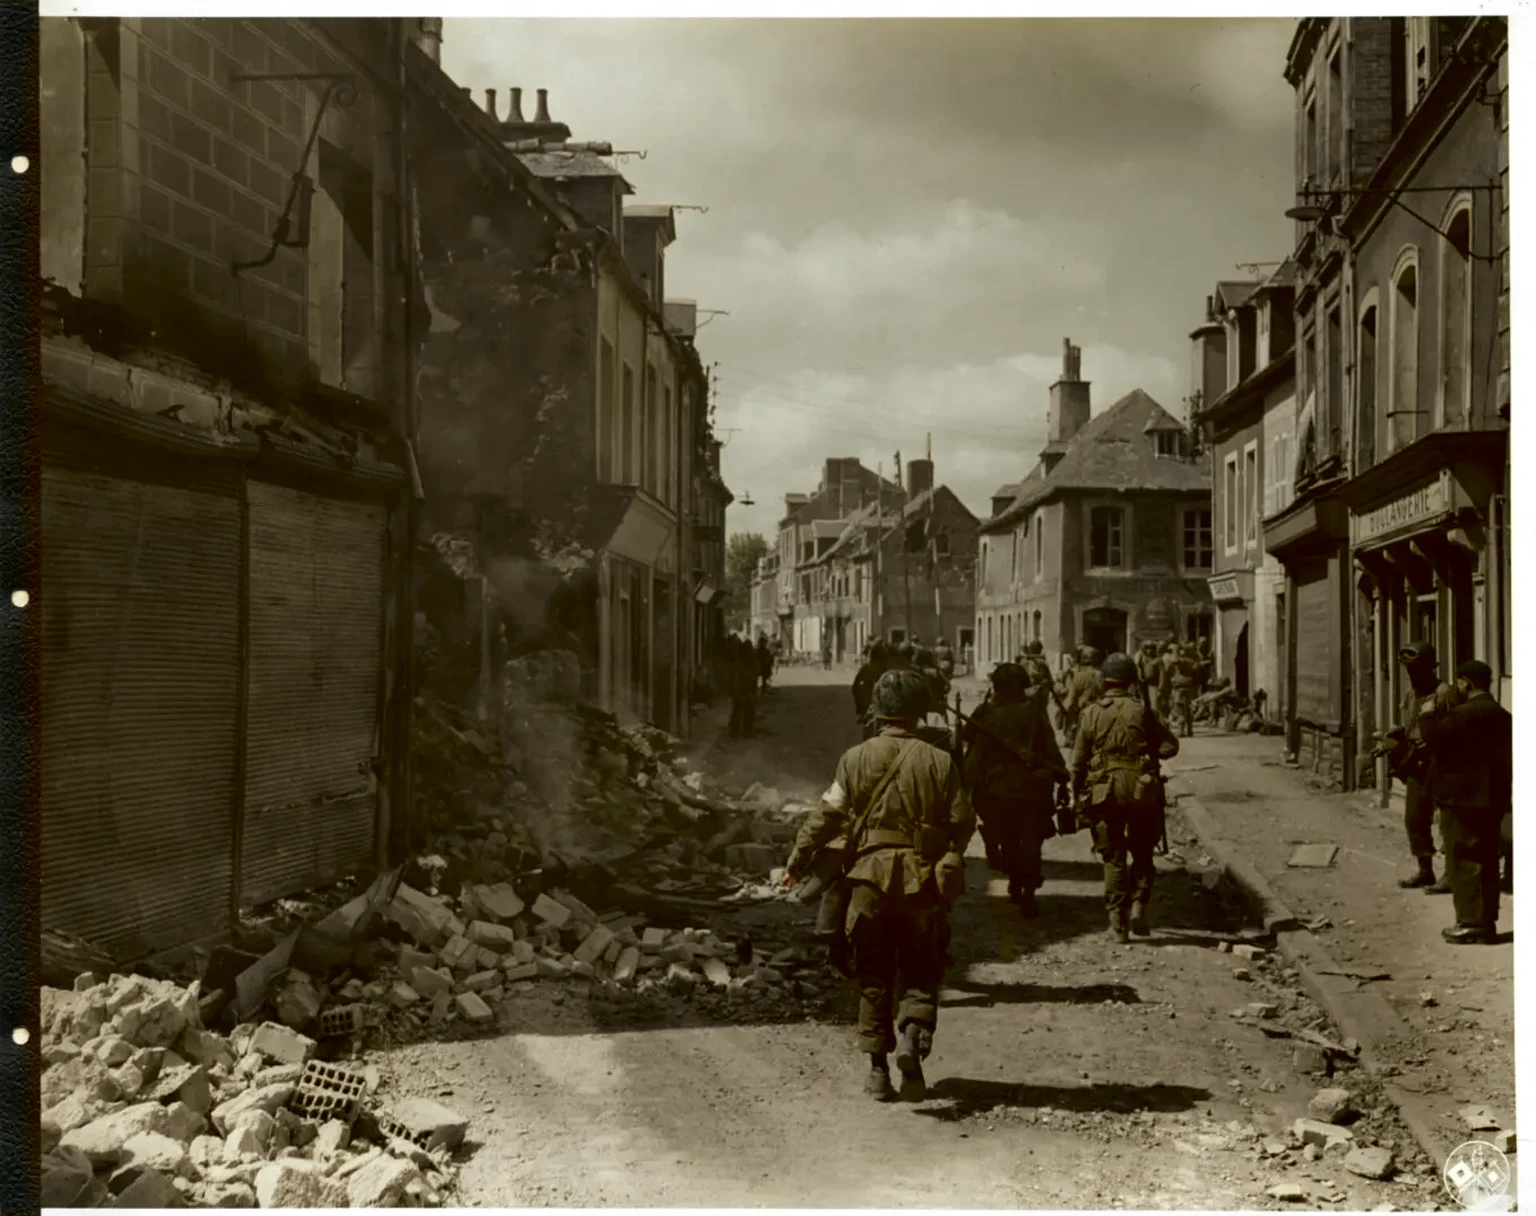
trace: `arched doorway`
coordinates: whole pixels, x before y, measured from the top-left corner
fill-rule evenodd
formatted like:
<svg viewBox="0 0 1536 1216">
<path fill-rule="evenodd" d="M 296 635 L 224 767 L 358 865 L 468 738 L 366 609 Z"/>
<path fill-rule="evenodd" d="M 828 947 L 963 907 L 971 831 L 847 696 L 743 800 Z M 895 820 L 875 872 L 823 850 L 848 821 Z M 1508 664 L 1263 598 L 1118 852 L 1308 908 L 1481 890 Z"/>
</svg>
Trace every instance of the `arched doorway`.
<svg viewBox="0 0 1536 1216">
<path fill-rule="evenodd" d="M 1123 610 L 1111 608 L 1095 608 L 1085 611 L 1083 618 L 1083 644 L 1097 648 L 1103 655 L 1126 651 L 1127 615 Z"/>
<path fill-rule="evenodd" d="M 1249 625 L 1244 623 L 1239 633 L 1234 652 L 1234 683 L 1236 695 L 1240 698 L 1247 699 L 1250 695 Z"/>
</svg>

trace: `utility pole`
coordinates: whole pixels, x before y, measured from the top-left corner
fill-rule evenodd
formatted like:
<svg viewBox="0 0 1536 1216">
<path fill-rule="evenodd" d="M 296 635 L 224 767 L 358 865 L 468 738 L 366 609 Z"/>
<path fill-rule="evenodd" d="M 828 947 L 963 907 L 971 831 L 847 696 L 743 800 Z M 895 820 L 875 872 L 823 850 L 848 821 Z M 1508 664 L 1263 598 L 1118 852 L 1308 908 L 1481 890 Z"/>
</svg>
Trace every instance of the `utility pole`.
<svg viewBox="0 0 1536 1216">
<path fill-rule="evenodd" d="M 877 463 L 877 507 L 872 598 L 872 620 L 874 637 L 884 641 L 882 564 L 883 536 L 883 464 Z"/>
<path fill-rule="evenodd" d="M 926 435 L 926 457 L 929 467 L 930 485 L 925 534 L 928 557 L 928 569 L 933 588 L 936 625 L 936 641 L 945 636 L 941 595 L 941 581 L 939 557 L 933 532 L 934 502 L 936 495 L 936 480 L 933 473 L 933 462 L 932 438 L 931 432 Z"/>
<path fill-rule="evenodd" d="M 910 560 L 903 526 L 906 513 L 906 503 L 898 510 L 897 527 L 899 534 L 898 541 L 900 549 L 903 586 L 903 622 L 904 640 L 909 643 L 912 637 L 911 616 L 911 595 L 909 570 Z M 898 450 L 894 455 L 896 484 L 903 490 L 907 489 L 902 478 L 901 454 Z"/>
</svg>

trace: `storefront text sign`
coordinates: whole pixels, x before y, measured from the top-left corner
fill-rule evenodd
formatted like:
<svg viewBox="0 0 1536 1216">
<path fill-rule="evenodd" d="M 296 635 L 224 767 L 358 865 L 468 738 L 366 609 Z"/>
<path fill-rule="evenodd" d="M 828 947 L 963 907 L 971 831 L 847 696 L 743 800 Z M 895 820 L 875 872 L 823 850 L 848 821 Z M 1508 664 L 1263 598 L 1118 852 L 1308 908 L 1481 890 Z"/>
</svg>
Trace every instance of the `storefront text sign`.
<svg viewBox="0 0 1536 1216">
<path fill-rule="evenodd" d="M 1218 602 L 1242 598 L 1237 579 L 1234 575 L 1213 579 L 1208 583 L 1212 599 Z"/>
<path fill-rule="evenodd" d="M 1431 521 L 1450 511 L 1451 499 L 1448 473 L 1443 473 L 1440 477 L 1401 496 L 1356 516 L 1354 543 L 1358 545 Z"/>
</svg>

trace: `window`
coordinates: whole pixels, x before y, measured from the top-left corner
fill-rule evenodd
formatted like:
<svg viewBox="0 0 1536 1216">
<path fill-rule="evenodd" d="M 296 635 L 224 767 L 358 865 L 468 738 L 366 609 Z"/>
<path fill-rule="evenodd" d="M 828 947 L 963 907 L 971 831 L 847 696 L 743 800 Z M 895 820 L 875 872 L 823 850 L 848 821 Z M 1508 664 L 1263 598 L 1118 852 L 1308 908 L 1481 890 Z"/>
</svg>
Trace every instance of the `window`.
<svg viewBox="0 0 1536 1216">
<path fill-rule="evenodd" d="M 1090 509 L 1090 542 L 1089 565 L 1093 568 L 1116 569 L 1122 567 L 1124 560 L 1123 547 L 1124 513 L 1122 508 L 1113 506 L 1097 506 Z"/>
<path fill-rule="evenodd" d="M 1012 535 L 1010 576 L 1010 582 L 1016 585 L 1019 581 L 1019 576 L 1021 541 L 1021 535 L 1017 531 Z"/>
<path fill-rule="evenodd" d="M 642 421 L 640 440 L 641 445 L 639 481 L 642 487 L 653 494 L 657 493 L 656 464 L 658 443 L 656 434 L 657 414 L 657 381 L 654 367 L 647 365 L 645 372 L 644 390 L 641 414 Z"/>
<path fill-rule="evenodd" d="M 1176 457 L 1178 445 L 1176 432 L 1160 431 L 1155 434 L 1156 455 L 1160 457 Z"/>
<path fill-rule="evenodd" d="M 1044 524 L 1043 511 L 1037 511 L 1035 521 L 1035 558 L 1034 575 L 1037 580 L 1043 575 L 1043 554 Z"/>
<path fill-rule="evenodd" d="M 989 547 L 989 543 L 985 540 L 983 540 L 980 547 L 980 582 L 984 585 L 987 578 Z"/>
<path fill-rule="evenodd" d="M 1319 140 L 1318 108 L 1315 93 L 1307 97 L 1305 108 L 1304 138 L 1305 142 L 1302 152 L 1303 162 L 1303 185 L 1315 188 L 1321 177 L 1321 162 Z"/>
<path fill-rule="evenodd" d="M 1391 386 L 1387 433 L 1387 451 L 1395 450 L 1411 442 L 1416 437 L 1418 404 L 1418 288 L 1416 259 L 1411 257 L 1398 270 L 1391 295 L 1391 337 L 1392 345 Z"/>
<path fill-rule="evenodd" d="M 939 557 L 945 557 L 949 555 L 949 539 L 946 533 L 936 533 L 933 538 L 935 555 Z"/>
<path fill-rule="evenodd" d="M 1441 288 L 1442 292 L 1441 377 L 1437 427 L 1458 427 L 1465 424 L 1469 397 L 1469 370 L 1471 262 L 1470 255 L 1470 209 L 1464 208 L 1457 211 L 1447 226 L 1448 239 L 1441 243 Z"/>
<path fill-rule="evenodd" d="M 1250 546 L 1255 546 L 1257 541 L 1259 486 L 1257 451 L 1257 442 L 1248 444 L 1244 452 L 1243 480 L 1245 496 L 1246 516 L 1245 531 L 1246 543 Z"/>
<path fill-rule="evenodd" d="M 1328 148 L 1328 166 L 1327 177 L 1330 183 L 1342 181 L 1344 174 L 1343 106 L 1342 50 L 1336 48 L 1330 58 L 1328 64 L 1327 99 Z"/>
<path fill-rule="evenodd" d="M 1042 612 L 1037 610 L 1033 612 L 1032 621 L 1032 641 L 1041 641 L 1042 637 Z"/>
<path fill-rule="evenodd" d="M 1325 445 L 1326 456 L 1341 456 L 1340 430 L 1343 413 L 1343 350 L 1341 312 L 1336 305 L 1327 313 L 1326 330 L 1326 372 L 1327 378 L 1323 417 L 1325 424 L 1321 429 L 1320 439 Z"/>
<path fill-rule="evenodd" d="M 1239 504 L 1238 465 L 1236 453 L 1228 453 L 1224 463 L 1224 487 L 1222 501 L 1222 509 L 1224 521 L 1224 551 L 1229 554 L 1236 551 L 1238 535 L 1237 519 Z"/>
<path fill-rule="evenodd" d="M 1430 56 L 1430 30 L 1432 18 L 1408 18 L 1406 22 L 1406 79 L 1408 83 L 1408 106 L 1410 110 L 1421 100 L 1428 86 L 1431 71 Z"/>
<path fill-rule="evenodd" d="M 635 484 L 637 471 L 635 466 L 634 433 L 635 429 L 634 374 L 632 369 L 626 362 L 622 369 L 622 396 L 620 470 L 620 483 L 627 485 Z"/>
<path fill-rule="evenodd" d="M 1378 423 L 1377 412 L 1377 309 L 1373 304 L 1364 311 L 1360 323 L 1357 383 L 1356 469 L 1362 471 L 1372 466 L 1375 460 Z"/>
<path fill-rule="evenodd" d="M 1183 565 L 1186 570 L 1209 570 L 1212 565 L 1212 511 L 1207 508 L 1186 508 L 1183 513 Z"/>
<path fill-rule="evenodd" d="M 600 340 L 600 352 L 597 424 L 598 474 L 601 481 L 612 482 L 614 475 L 614 424 L 615 402 L 614 349 L 612 344 L 605 338 Z"/>
<path fill-rule="evenodd" d="M 1189 615 L 1186 619 L 1186 637 L 1188 641 L 1196 643 L 1204 640 L 1209 642 L 1213 637 L 1213 620 L 1211 614 L 1204 612 L 1196 612 Z"/>
</svg>

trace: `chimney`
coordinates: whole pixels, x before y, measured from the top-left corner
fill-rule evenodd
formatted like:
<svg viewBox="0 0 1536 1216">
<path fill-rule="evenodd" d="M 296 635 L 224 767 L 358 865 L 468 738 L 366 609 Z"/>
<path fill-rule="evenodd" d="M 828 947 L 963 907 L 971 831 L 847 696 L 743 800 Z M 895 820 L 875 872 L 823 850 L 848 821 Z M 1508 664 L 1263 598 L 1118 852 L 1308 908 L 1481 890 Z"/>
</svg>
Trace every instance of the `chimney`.
<svg viewBox="0 0 1536 1216">
<path fill-rule="evenodd" d="M 1206 299 L 1206 317 L 1207 321 L 1214 321 L 1216 318 L 1215 304 L 1213 295 L 1208 295 Z"/>
<path fill-rule="evenodd" d="M 1062 376 L 1050 389 L 1050 410 L 1048 422 L 1048 444 L 1064 445 L 1070 442 L 1090 418 L 1090 384 L 1081 379 L 1081 350 L 1068 339 L 1064 339 Z"/>
<path fill-rule="evenodd" d="M 484 91 L 485 99 L 485 108 L 486 112 L 493 120 L 498 119 L 496 104 L 496 90 L 493 88 L 489 88 Z"/>
<path fill-rule="evenodd" d="M 414 21 L 411 31 L 411 41 L 435 64 L 440 64 L 440 53 L 443 22 L 441 18 L 419 18 Z"/>
<path fill-rule="evenodd" d="M 537 90 L 538 101 L 535 118 L 530 122 L 525 116 L 522 107 L 523 88 L 514 87 L 509 90 L 510 100 L 508 115 L 500 122 L 502 139 L 509 145 L 517 146 L 518 150 L 536 150 L 538 145 L 568 141 L 571 135 L 570 127 L 563 123 L 550 120 L 546 88 Z"/>
<path fill-rule="evenodd" d="M 519 87 L 511 87 L 509 91 L 509 109 L 506 121 L 510 123 L 522 124 L 526 121 L 523 115 L 521 102 L 523 90 Z"/>
<path fill-rule="evenodd" d="M 552 122 L 548 106 L 548 90 L 540 87 L 537 91 L 537 108 L 534 122 L 547 124 Z"/>
<path fill-rule="evenodd" d="M 907 462 L 906 482 L 909 495 L 913 499 L 933 489 L 934 475 L 934 465 L 931 459 L 917 459 Z"/>
</svg>

